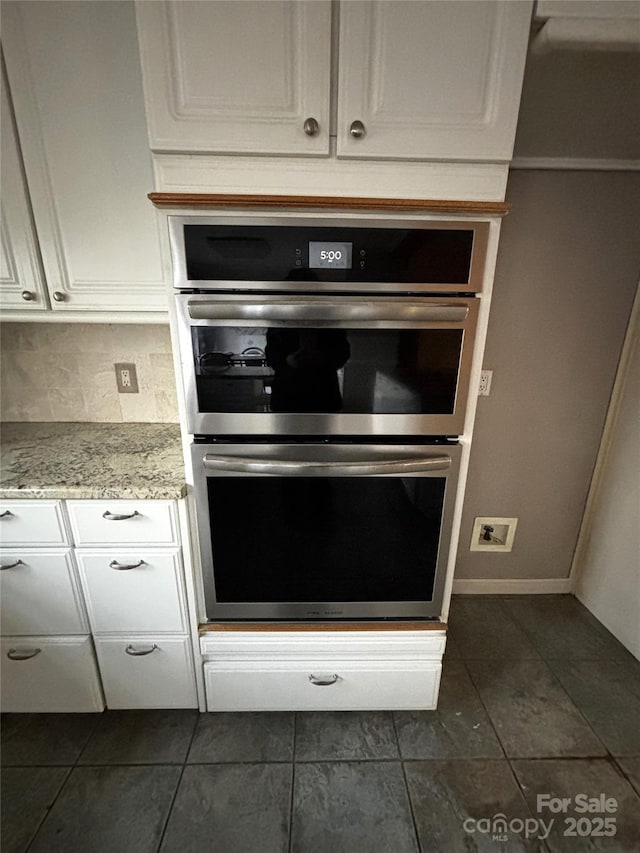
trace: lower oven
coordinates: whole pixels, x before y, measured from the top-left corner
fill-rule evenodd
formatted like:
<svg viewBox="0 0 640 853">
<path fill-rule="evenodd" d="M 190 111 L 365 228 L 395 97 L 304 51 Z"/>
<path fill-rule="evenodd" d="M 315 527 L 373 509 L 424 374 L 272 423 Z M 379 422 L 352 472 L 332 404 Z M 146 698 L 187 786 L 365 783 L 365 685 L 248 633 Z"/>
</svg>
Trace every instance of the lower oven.
<svg viewBox="0 0 640 853">
<path fill-rule="evenodd" d="M 208 620 L 307 620 L 440 618 L 461 449 L 455 441 L 388 438 L 383 442 L 298 438 L 295 442 L 294 440 L 203 439 L 192 444 L 195 498 Z"/>
</svg>

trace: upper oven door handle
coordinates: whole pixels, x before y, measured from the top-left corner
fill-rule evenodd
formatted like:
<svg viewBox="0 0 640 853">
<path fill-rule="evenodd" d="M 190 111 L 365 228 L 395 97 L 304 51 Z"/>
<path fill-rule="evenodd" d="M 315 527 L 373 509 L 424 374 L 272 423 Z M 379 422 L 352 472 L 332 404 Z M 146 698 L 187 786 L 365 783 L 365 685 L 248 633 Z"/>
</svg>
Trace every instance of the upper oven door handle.
<svg viewBox="0 0 640 853">
<path fill-rule="evenodd" d="M 464 322 L 469 315 L 469 306 L 460 300 L 456 302 L 425 302 L 408 299 L 330 299 L 310 296 L 303 299 L 270 297 L 269 301 L 254 301 L 192 300 L 188 302 L 189 318 L 196 320 L 277 321 L 360 322 L 375 321 Z"/>
<path fill-rule="evenodd" d="M 349 461 L 343 459 L 338 461 L 292 460 L 252 457 L 230 456 L 207 453 L 202 460 L 205 469 L 213 471 L 285 476 L 289 475 L 318 476 L 331 476 L 384 475 L 388 474 L 403 475 L 449 469 L 452 462 L 451 457 L 446 455 L 426 458 L 407 458 L 399 457 L 394 459 Z"/>
</svg>

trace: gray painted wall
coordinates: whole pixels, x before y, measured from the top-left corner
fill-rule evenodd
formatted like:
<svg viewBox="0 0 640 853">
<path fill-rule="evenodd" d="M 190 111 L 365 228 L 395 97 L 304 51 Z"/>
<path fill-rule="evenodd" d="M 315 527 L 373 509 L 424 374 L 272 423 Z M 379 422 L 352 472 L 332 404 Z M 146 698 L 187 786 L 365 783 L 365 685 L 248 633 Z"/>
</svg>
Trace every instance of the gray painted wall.
<svg viewBox="0 0 640 853">
<path fill-rule="evenodd" d="M 510 177 L 507 198 L 514 205 L 502 229 L 484 366 L 494 371 L 491 396 L 479 400 L 455 578 L 560 578 L 568 576 L 640 269 L 640 173 L 600 172 L 513 171 Z M 471 553 L 469 547 L 474 516 L 517 516 L 520 520 L 512 553 Z"/>
</svg>

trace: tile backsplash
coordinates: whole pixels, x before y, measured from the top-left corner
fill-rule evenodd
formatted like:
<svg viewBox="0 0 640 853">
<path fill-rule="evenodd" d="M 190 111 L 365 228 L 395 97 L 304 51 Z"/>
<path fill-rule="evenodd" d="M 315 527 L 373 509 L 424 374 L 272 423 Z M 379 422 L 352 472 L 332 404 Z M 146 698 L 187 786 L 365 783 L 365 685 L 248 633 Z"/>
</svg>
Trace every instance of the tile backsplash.
<svg viewBox="0 0 640 853">
<path fill-rule="evenodd" d="M 169 329 L 166 325 L 115 325 L 27 323 L 4 323 L 0 328 L 0 419 L 6 421 L 157 422 L 178 422 L 177 401 Z M 114 364 L 119 362 L 134 363 L 137 371 L 139 394 L 121 394 L 117 392 Z"/>
</svg>

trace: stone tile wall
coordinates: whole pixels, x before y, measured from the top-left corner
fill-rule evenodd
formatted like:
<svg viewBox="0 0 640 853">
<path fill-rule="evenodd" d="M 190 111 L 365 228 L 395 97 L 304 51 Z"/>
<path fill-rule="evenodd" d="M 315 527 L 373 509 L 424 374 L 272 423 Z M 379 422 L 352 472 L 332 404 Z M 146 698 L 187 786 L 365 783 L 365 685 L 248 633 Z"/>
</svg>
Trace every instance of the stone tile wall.
<svg viewBox="0 0 640 853">
<path fill-rule="evenodd" d="M 25 323 L 4 323 L 0 328 L 0 419 L 6 421 L 157 422 L 178 422 L 177 401 L 169 329 L 167 325 L 116 325 Z M 118 394 L 114 366 L 118 361 L 136 364 L 139 394 Z"/>
</svg>

